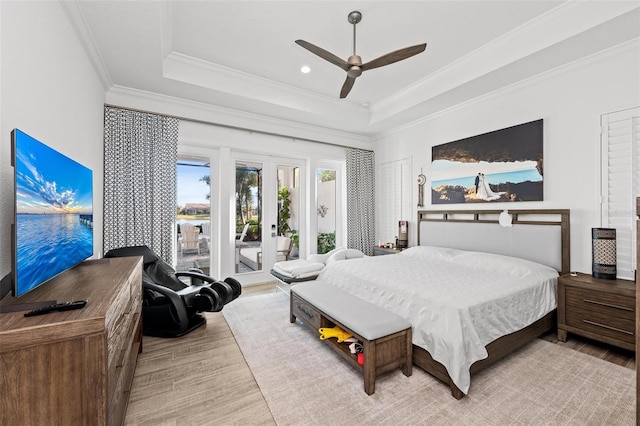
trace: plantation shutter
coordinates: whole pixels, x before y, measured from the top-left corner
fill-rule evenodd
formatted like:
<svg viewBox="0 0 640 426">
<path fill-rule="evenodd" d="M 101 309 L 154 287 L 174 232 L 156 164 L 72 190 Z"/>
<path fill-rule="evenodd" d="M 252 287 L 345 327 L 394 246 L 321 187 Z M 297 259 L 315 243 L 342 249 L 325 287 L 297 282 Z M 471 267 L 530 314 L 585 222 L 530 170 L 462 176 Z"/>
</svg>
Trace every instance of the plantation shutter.
<svg viewBox="0 0 640 426">
<path fill-rule="evenodd" d="M 636 197 L 640 196 L 640 107 L 603 115 L 601 120 L 602 136 L 602 227 L 616 228 L 617 246 L 617 278 L 635 280 L 634 272 L 637 268 L 636 261 L 636 229 L 635 225 L 636 217 L 635 211 Z"/>
<path fill-rule="evenodd" d="M 398 235 L 398 220 L 404 220 L 411 221 L 411 193 L 410 158 L 378 165 L 376 188 L 378 189 L 377 200 L 377 225 L 376 234 L 378 239 L 383 243 L 390 242 L 395 242 L 394 238 Z"/>
</svg>

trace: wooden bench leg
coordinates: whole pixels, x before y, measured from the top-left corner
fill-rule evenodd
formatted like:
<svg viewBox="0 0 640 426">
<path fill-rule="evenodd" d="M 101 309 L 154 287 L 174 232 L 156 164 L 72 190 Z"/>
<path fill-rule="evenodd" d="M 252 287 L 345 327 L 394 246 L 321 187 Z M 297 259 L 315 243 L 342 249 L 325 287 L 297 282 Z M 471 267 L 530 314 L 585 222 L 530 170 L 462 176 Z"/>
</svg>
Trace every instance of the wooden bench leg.
<svg viewBox="0 0 640 426">
<path fill-rule="evenodd" d="M 369 396 L 375 392 L 376 368 L 376 345 L 375 341 L 365 341 L 363 343 L 364 363 L 363 367 L 364 381 L 364 390 Z"/>
<path fill-rule="evenodd" d="M 292 294 L 290 297 L 290 323 L 295 323 L 296 321 L 296 316 L 293 314 L 294 310 L 294 300 Z"/>
</svg>

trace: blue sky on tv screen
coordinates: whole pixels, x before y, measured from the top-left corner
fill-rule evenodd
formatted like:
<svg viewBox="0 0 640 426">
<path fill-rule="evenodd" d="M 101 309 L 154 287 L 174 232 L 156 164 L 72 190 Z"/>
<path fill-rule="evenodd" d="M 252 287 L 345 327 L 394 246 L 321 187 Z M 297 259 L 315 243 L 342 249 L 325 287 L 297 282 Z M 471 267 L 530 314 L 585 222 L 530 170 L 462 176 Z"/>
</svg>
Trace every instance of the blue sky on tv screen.
<svg viewBox="0 0 640 426">
<path fill-rule="evenodd" d="M 16 159 L 15 163 L 16 183 L 16 205 L 17 213 L 41 213 L 58 214 L 73 213 L 88 214 L 92 213 L 92 171 L 88 168 L 52 149 L 21 131 L 15 129 L 15 145 Z"/>
</svg>

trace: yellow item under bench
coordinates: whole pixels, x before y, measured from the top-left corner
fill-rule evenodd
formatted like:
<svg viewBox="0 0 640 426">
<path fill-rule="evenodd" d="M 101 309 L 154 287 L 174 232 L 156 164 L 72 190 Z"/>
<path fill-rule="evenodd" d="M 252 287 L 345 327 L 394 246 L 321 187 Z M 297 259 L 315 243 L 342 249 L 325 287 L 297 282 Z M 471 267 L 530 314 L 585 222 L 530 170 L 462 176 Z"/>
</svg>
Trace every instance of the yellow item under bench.
<svg viewBox="0 0 640 426">
<path fill-rule="evenodd" d="M 352 336 L 352 335 L 346 332 L 336 325 L 335 327 L 329 328 L 319 328 L 318 331 L 320 334 L 320 339 L 325 340 L 332 337 L 336 337 L 338 343 L 342 342 Z"/>
</svg>

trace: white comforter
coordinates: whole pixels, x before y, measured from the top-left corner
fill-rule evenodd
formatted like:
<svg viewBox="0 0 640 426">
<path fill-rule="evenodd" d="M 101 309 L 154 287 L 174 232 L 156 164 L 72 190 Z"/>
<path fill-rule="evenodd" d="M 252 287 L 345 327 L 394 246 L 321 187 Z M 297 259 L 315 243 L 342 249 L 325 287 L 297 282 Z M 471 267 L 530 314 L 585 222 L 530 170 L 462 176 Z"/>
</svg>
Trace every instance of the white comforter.
<svg viewBox="0 0 640 426">
<path fill-rule="evenodd" d="M 414 344 L 427 350 L 434 359 L 445 366 L 455 384 L 466 394 L 470 385 L 469 367 L 476 361 L 488 357 L 485 345 L 500 337 L 521 329 L 541 318 L 556 308 L 556 288 L 558 274 L 556 270 L 530 261 L 499 255 L 422 246 L 408 249 L 399 254 L 355 259 L 348 262 L 336 262 L 326 266 L 318 279 L 407 318 L 412 323 Z"/>
</svg>

